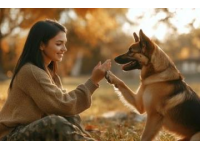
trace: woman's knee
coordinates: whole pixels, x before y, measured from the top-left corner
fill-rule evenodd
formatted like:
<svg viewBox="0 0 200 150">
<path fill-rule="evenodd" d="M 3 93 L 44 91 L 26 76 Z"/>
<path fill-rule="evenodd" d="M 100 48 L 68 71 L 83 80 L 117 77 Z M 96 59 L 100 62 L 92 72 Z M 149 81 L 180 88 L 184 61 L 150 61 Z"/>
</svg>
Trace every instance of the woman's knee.
<svg viewBox="0 0 200 150">
<path fill-rule="evenodd" d="M 52 115 L 45 117 L 43 121 L 45 125 L 49 126 L 51 128 L 56 128 L 64 125 L 68 123 L 68 122 L 64 117 L 56 115 Z"/>
</svg>

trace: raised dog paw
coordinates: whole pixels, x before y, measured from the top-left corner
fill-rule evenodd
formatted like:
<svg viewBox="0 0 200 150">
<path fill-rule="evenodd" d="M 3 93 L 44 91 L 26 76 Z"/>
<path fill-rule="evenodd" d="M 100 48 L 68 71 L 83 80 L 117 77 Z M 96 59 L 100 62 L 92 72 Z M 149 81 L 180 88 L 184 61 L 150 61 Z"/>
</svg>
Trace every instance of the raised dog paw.
<svg viewBox="0 0 200 150">
<path fill-rule="evenodd" d="M 106 79 L 110 84 L 114 84 L 115 87 L 118 87 L 118 83 L 119 84 L 123 82 L 110 71 L 106 71 L 105 77 Z"/>
<path fill-rule="evenodd" d="M 109 82 L 107 83 L 113 84 L 113 81 L 112 83 L 113 80 L 112 81 L 113 78 L 113 73 L 110 71 L 106 71 L 105 75 L 105 79 Z"/>
<path fill-rule="evenodd" d="M 110 78 L 110 71 L 106 71 L 105 75 L 105 79 L 106 79 L 108 83 L 112 84 Z"/>
</svg>

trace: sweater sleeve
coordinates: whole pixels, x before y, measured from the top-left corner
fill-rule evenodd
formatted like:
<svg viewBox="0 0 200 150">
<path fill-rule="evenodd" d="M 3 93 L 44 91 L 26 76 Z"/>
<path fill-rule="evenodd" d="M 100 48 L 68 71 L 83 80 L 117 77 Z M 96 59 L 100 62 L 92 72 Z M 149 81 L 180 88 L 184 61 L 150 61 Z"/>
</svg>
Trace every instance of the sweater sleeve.
<svg viewBox="0 0 200 150">
<path fill-rule="evenodd" d="M 16 82 L 19 88 L 24 91 L 27 95 L 31 97 L 36 104 L 44 113 L 48 114 L 52 114 L 69 116 L 73 115 L 78 114 L 90 107 L 91 103 L 91 96 L 93 93 L 98 87 L 89 79 L 83 84 L 80 84 L 76 89 L 69 92 L 65 92 L 67 91 L 61 89 L 56 85 L 52 83 L 47 73 L 43 70 L 33 65 L 25 65 L 20 71 L 18 75 L 17 80 L 19 82 Z"/>
</svg>

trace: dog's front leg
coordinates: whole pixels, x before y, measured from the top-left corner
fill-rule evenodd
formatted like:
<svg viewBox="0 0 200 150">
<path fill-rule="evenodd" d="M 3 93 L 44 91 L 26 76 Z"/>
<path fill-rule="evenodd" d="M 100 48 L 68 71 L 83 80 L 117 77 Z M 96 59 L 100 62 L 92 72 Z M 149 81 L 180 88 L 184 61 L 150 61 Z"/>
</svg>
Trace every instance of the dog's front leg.
<svg viewBox="0 0 200 150">
<path fill-rule="evenodd" d="M 159 114 L 155 112 L 156 113 L 152 113 L 148 114 L 147 112 L 147 120 L 146 124 L 141 140 L 144 141 L 149 141 L 153 140 L 157 133 L 158 133 L 162 126 L 162 123 L 163 117 Z"/>
<path fill-rule="evenodd" d="M 143 112 L 144 114 L 144 109 L 142 99 L 141 101 L 141 96 L 139 96 L 132 91 L 124 82 L 117 77 L 110 71 L 108 71 L 105 77 L 110 84 L 112 84 L 119 90 L 126 101 L 137 109 L 138 112 L 142 114 Z"/>
</svg>

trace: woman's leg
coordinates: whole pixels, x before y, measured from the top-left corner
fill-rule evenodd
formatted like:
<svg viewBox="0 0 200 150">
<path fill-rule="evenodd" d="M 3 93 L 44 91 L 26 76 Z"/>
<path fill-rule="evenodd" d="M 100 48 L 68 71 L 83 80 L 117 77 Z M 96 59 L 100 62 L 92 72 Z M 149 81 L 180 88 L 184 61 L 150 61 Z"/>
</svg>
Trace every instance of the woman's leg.
<svg viewBox="0 0 200 150">
<path fill-rule="evenodd" d="M 80 116 L 78 115 L 76 115 L 72 117 L 63 117 L 66 119 L 70 122 L 78 127 L 82 132 L 90 137 L 91 135 L 86 131 L 84 129 L 82 125 Z"/>
<path fill-rule="evenodd" d="M 27 141 L 45 141 L 43 140 L 52 141 L 59 141 L 57 140 L 64 141 L 93 141 L 94 139 L 90 137 L 90 135 L 85 132 L 80 123 L 80 118 L 79 116 L 69 117 L 64 117 L 53 115 L 49 116 L 48 116 L 29 124 L 29 125 L 16 127 L 16 129 L 7 136 L 6 135 L 6 140 Z"/>
</svg>

